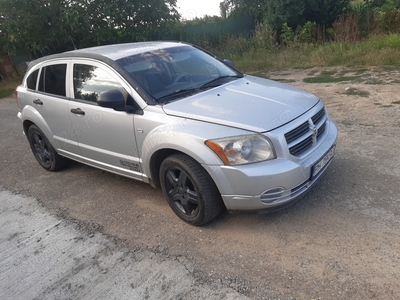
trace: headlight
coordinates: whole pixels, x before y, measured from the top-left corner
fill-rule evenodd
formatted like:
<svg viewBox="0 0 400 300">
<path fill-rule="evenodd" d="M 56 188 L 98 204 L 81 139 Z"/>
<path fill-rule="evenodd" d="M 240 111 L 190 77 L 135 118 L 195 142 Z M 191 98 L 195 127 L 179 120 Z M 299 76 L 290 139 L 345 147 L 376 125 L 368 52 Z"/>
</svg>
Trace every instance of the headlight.
<svg viewBox="0 0 400 300">
<path fill-rule="evenodd" d="M 240 136 L 212 140 L 208 140 L 204 143 L 215 152 L 224 163 L 226 165 L 238 165 L 251 163 L 268 160 L 276 158 L 272 144 L 264 136 L 257 134 L 252 135 Z"/>
</svg>

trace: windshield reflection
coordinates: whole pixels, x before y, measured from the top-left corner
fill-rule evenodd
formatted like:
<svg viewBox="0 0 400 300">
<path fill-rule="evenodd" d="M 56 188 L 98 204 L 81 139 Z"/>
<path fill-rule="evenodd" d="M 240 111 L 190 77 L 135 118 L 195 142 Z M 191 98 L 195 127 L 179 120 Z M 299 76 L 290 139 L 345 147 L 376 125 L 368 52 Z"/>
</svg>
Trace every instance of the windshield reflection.
<svg viewBox="0 0 400 300">
<path fill-rule="evenodd" d="M 210 82 L 216 82 L 212 85 L 206 87 L 211 88 L 242 76 L 243 75 L 206 53 L 196 48 L 186 45 L 182 46 L 157 50 L 123 58 L 118 61 L 119 65 L 124 68 L 135 81 L 149 94 L 160 103 L 165 101 L 169 96 L 174 96 L 174 99 L 181 98 L 189 95 L 184 92 L 191 94 L 200 92 L 205 89 L 199 88 Z M 229 80 L 217 80 L 221 78 Z"/>
</svg>

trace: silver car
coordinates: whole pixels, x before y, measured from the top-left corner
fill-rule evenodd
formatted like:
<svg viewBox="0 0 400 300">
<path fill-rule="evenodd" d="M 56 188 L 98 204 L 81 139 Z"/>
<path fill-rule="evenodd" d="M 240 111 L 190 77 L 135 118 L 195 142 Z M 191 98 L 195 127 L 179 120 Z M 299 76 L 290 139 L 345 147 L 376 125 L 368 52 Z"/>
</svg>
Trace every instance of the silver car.
<svg viewBox="0 0 400 300">
<path fill-rule="evenodd" d="M 228 61 L 223 61 L 195 46 L 176 42 L 145 42 L 103 46 L 73 51 L 45 57 L 31 63 L 22 83 L 16 90 L 20 119 L 34 156 L 42 167 L 50 171 L 59 170 L 69 158 L 94 167 L 148 183 L 161 189 L 173 211 L 185 222 L 195 225 L 202 225 L 216 217 L 224 205 L 228 211 L 253 211 L 264 212 L 276 210 L 291 204 L 308 190 L 324 172 L 334 156 L 338 128 L 329 116 L 322 101 L 309 93 L 281 83 L 242 74 Z"/>
</svg>

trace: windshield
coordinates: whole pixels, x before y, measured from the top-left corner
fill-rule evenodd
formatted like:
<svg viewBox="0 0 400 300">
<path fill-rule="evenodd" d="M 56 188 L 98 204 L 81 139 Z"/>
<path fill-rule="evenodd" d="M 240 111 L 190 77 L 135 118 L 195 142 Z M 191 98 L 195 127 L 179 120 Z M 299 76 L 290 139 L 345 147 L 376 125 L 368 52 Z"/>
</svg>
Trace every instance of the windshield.
<svg viewBox="0 0 400 300">
<path fill-rule="evenodd" d="M 242 75 L 210 55 L 196 48 L 186 45 L 182 46 L 157 50 L 123 58 L 117 61 L 120 66 L 125 69 L 138 84 L 159 103 L 164 103 L 174 99 L 181 98 L 219 85 L 235 79 L 242 76 Z"/>
</svg>

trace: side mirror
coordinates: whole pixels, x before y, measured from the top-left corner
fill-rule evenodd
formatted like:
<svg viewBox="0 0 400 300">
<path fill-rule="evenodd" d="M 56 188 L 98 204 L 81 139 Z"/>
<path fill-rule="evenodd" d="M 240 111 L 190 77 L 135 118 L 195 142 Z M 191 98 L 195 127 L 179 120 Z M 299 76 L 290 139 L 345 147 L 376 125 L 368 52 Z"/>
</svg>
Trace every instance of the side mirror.
<svg viewBox="0 0 400 300">
<path fill-rule="evenodd" d="M 233 68 L 234 68 L 234 66 L 233 62 L 227 59 L 224 59 L 223 62 L 229 66 Z"/>
<path fill-rule="evenodd" d="M 109 91 L 103 92 L 99 94 L 97 101 L 98 105 L 102 107 L 111 108 L 117 111 L 129 113 L 134 113 L 139 115 L 143 115 L 144 111 L 139 107 L 135 108 L 134 106 L 130 105 L 125 105 L 126 100 L 124 94 L 119 90 L 111 90 Z"/>
<path fill-rule="evenodd" d="M 123 94 L 120 90 L 109 90 L 111 91 L 106 91 L 99 94 L 97 101 L 98 105 L 102 107 L 113 108 L 113 109 L 117 108 L 121 108 L 125 106 L 125 98 Z"/>
</svg>

